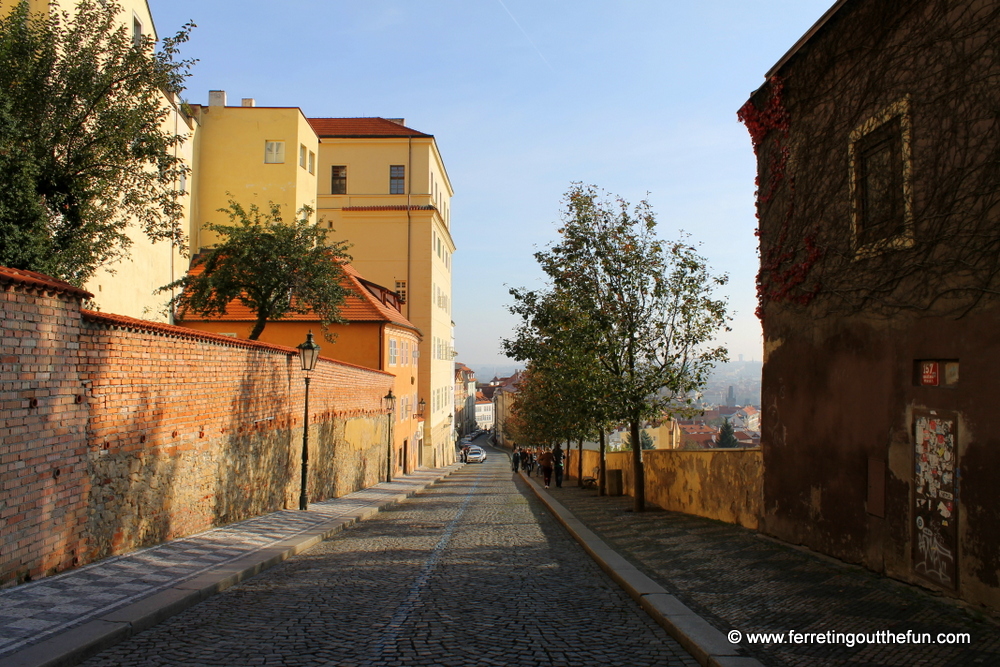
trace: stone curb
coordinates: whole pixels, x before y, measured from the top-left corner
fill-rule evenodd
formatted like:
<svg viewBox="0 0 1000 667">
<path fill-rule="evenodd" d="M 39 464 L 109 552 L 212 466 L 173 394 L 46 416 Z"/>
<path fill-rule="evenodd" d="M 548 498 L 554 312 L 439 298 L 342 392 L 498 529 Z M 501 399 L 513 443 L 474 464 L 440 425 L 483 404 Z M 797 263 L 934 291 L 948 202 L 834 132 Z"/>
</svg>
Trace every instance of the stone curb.
<svg viewBox="0 0 1000 667">
<path fill-rule="evenodd" d="M 0 658 L 3 667 L 68 667 L 75 665 L 120 642 L 151 627 L 224 590 L 316 545 L 320 542 L 438 483 L 466 464 L 457 463 L 438 470 L 436 475 L 427 478 L 422 485 L 383 499 L 379 502 L 329 521 L 271 546 L 259 550 L 239 560 L 216 568 L 42 641 Z"/>
<path fill-rule="evenodd" d="M 547 493 L 538 482 L 519 471 L 521 477 L 548 509 L 604 571 L 686 650 L 704 667 L 764 667 L 757 659 L 740 654 L 740 646 L 731 644 L 725 635 L 694 612 L 652 579 L 645 575 L 591 531 L 564 506 Z"/>
</svg>

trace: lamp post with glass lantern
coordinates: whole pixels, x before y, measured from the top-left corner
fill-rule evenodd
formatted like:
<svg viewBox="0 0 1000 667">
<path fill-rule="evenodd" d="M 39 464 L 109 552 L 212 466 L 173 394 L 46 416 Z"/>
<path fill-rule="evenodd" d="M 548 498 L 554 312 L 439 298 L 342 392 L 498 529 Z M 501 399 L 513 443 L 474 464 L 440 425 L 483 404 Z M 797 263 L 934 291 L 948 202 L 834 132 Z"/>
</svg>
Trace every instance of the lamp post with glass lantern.
<svg viewBox="0 0 1000 667">
<path fill-rule="evenodd" d="M 394 411 L 396 398 L 391 389 L 383 399 L 386 405 L 388 412 L 388 432 L 387 455 L 386 463 L 387 467 L 386 472 L 386 482 L 392 482 L 392 471 L 393 463 L 392 459 L 393 449 L 393 433 Z"/>
<path fill-rule="evenodd" d="M 305 374 L 304 418 L 302 451 L 301 458 L 301 486 L 299 504 L 299 510 L 307 510 L 308 502 L 307 490 L 308 470 L 308 445 L 309 423 L 309 395 L 310 379 L 309 372 L 313 370 L 319 356 L 320 346 L 314 342 L 313 335 L 309 330 L 306 341 L 299 345 L 301 367 Z"/>
</svg>

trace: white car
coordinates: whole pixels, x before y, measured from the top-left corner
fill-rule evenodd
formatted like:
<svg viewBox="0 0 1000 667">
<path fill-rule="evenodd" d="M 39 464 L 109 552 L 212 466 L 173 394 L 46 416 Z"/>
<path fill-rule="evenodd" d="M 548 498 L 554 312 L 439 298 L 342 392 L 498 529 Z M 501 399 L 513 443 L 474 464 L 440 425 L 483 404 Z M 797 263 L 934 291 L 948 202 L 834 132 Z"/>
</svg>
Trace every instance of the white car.
<svg viewBox="0 0 1000 667">
<path fill-rule="evenodd" d="M 467 462 L 471 463 L 474 462 L 484 462 L 487 458 L 486 452 L 482 449 L 478 447 L 471 447 L 467 454 Z"/>
</svg>

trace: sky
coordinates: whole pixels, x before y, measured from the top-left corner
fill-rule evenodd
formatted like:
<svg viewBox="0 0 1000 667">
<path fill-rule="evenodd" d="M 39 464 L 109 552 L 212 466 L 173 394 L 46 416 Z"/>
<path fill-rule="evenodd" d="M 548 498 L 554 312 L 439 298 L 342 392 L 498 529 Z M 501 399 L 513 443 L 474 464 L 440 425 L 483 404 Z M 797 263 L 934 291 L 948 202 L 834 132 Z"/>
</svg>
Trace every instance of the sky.
<svg viewBox="0 0 1000 667">
<path fill-rule="evenodd" d="M 159 37 L 170 35 L 189 20 L 197 25 L 181 56 L 198 60 L 187 83 L 186 100 L 207 105 L 209 89 L 226 90 L 230 104 L 251 96 L 259 106 L 299 106 L 308 117 L 376 116 L 405 119 L 409 127 L 435 136 L 455 192 L 451 209 L 452 236 L 458 248 L 453 259 L 453 307 L 457 360 L 474 367 L 507 364 L 499 343 L 518 323 L 507 310 L 510 287 L 540 287 L 544 284 L 533 255 L 555 240 L 563 195 L 574 181 L 593 184 L 633 202 L 647 197 L 657 214 L 659 235 L 669 241 L 686 231 L 716 273 L 727 273 L 732 332 L 720 334 L 733 359 L 762 359 L 761 329 L 754 314 L 757 261 L 754 208 L 755 163 L 749 136 L 735 115 L 769 70 L 832 4 L 833 0 L 370 0 L 148 0 Z"/>
</svg>

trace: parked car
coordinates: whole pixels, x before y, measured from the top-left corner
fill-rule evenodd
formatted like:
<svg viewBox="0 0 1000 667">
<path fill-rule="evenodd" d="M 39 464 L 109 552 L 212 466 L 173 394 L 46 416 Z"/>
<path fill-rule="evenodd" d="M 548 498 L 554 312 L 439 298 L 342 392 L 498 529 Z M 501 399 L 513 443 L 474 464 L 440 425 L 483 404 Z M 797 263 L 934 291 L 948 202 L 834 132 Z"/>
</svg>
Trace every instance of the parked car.
<svg viewBox="0 0 1000 667">
<path fill-rule="evenodd" d="M 487 459 L 487 455 L 485 451 L 478 447 L 471 447 L 468 452 L 467 456 L 467 460 L 469 463 L 476 462 L 483 462 Z"/>
</svg>

